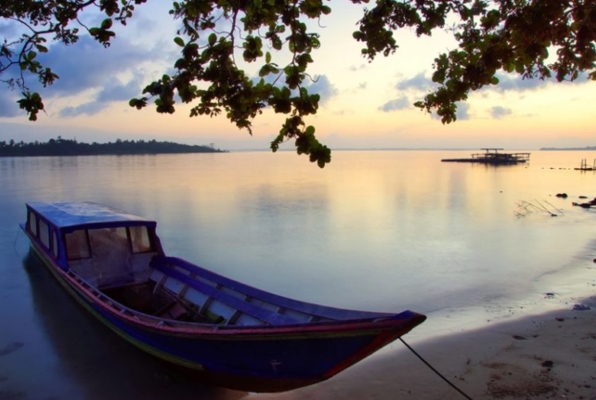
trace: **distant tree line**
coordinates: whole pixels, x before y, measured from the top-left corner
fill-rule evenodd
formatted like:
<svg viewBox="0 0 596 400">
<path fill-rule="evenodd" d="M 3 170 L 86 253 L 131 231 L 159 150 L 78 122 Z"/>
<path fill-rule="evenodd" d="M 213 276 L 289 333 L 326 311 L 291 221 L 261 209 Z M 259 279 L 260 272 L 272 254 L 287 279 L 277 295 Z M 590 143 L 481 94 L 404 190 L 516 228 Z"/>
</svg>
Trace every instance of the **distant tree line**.
<svg viewBox="0 0 596 400">
<path fill-rule="evenodd" d="M 596 146 L 586 146 L 588 147 L 578 148 L 580 147 L 562 148 L 548 147 L 544 147 L 539 150 L 544 151 L 557 151 L 561 150 L 563 151 L 567 151 L 574 150 L 572 151 L 579 150 L 596 150 Z"/>
<path fill-rule="evenodd" d="M 168 154 L 191 153 L 203 153 L 226 152 L 212 146 L 200 145 L 188 145 L 165 141 L 159 142 L 155 140 L 146 141 L 144 140 L 131 141 L 118 139 L 114 142 L 102 143 L 94 142 L 90 144 L 62 138 L 59 136 L 55 139 L 53 138 L 46 142 L 35 141 L 30 143 L 10 141 L 0 141 L 0 157 L 31 156 L 66 156 L 89 155 L 124 155 L 147 154 Z"/>
</svg>

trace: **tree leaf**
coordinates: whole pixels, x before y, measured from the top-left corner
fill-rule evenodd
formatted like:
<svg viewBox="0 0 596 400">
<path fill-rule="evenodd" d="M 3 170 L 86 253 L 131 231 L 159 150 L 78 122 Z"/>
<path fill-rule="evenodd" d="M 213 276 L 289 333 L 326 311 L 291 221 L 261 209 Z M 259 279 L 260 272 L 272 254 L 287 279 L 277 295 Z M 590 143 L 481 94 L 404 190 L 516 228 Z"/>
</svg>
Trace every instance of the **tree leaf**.
<svg viewBox="0 0 596 400">
<path fill-rule="evenodd" d="M 183 47 L 185 46 L 185 44 L 182 38 L 180 37 L 176 37 L 175 36 L 174 41 L 178 46 Z"/>
</svg>

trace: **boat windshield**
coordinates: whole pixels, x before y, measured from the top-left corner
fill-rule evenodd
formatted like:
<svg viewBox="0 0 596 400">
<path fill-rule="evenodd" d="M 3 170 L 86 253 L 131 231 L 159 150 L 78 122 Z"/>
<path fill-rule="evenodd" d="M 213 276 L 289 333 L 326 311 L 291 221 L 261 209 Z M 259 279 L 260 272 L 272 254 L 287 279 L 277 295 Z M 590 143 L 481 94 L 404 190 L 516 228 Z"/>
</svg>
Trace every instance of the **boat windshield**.
<svg viewBox="0 0 596 400">
<path fill-rule="evenodd" d="M 110 286 L 115 286 L 132 282 L 136 270 L 148 268 L 146 260 L 140 265 L 138 257 L 144 254 L 151 256 L 155 253 L 150 238 L 149 232 L 146 226 L 133 226 L 131 227 L 111 227 L 91 229 L 81 229 L 65 234 L 66 253 L 71 269 L 101 287 Z"/>
<path fill-rule="evenodd" d="M 90 253 L 87 236 L 87 230 L 79 230 L 71 233 L 67 233 L 65 236 L 65 240 L 67 253 L 67 258 L 70 260 L 85 258 L 90 258 Z"/>
<path fill-rule="evenodd" d="M 74 231 L 65 235 L 65 239 L 67 255 L 68 260 L 73 260 L 85 258 L 94 258 L 100 255 L 110 253 L 122 253 L 119 255 L 125 255 L 125 253 L 144 253 L 153 251 L 147 227 L 143 226 L 127 227 L 90 229 L 83 229 Z"/>
<path fill-rule="evenodd" d="M 134 226 L 129 228 L 131 242 L 132 248 L 133 253 L 138 253 L 151 252 L 152 250 L 151 244 L 147 228 L 144 226 Z"/>
</svg>

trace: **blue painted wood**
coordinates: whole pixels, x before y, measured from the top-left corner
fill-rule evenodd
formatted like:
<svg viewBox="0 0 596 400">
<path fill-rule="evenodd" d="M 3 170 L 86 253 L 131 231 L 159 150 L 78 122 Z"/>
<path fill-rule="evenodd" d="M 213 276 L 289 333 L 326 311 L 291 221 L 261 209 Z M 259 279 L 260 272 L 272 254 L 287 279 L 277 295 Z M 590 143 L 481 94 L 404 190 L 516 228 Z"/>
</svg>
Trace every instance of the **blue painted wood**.
<svg viewBox="0 0 596 400">
<path fill-rule="evenodd" d="M 69 227 L 85 225 L 89 227 L 102 224 L 107 227 L 116 225 L 120 226 L 143 225 L 155 227 L 157 222 L 131 214 L 106 206 L 90 202 L 28 202 L 27 206 L 43 217 L 56 227 L 61 229 Z"/>
<path fill-rule="evenodd" d="M 221 291 L 198 280 L 193 279 L 189 276 L 177 271 L 163 263 L 155 262 L 151 264 L 153 268 L 188 285 L 193 288 L 232 307 L 271 325 L 293 325 L 299 323 L 295 319 L 255 306 L 229 294 Z"/>
</svg>

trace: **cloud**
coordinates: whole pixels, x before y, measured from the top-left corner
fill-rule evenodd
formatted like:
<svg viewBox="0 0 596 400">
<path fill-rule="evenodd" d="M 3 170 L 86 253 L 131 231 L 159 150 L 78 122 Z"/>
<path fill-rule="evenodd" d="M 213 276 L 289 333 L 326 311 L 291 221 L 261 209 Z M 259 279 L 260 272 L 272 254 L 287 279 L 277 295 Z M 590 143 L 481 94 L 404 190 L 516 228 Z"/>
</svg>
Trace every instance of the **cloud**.
<svg viewBox="0 0 596 400">
<path fill-rule="evenodd" d="M 470 118 L 470 113 L 469 115 L 470 108 L 470 104 L 466 102 L 456 102 L 457 109 L 456 112 L 456 119 L 459 120 L 469 120 Z M 431 118 L 436 120 L 440 120 L 442 118 L 435 113 L 437 112 L 432 112 L 431 114 Z"/>
<path fill-rule="evenodd" d="M 493 85 L 485 87 L 489 90 L 497 91 L 502 93 L 508 91 L 516 91 L 520 92 L 524 91 L 533 90 L 546 86 L 552 82 L 551 80 L 531 79 L 524 79 L 518 75 L 515 76 L 503 74 L 497 74 L 499 81 L 499 85 Z"/>
<path fill-rule="evenodd" d="M 354 65 L 350 66 L 349 69 L 350 71 L 354 72 L 368 68 L 366 64 L 362 64 L 358 66 Z"/>
<path fill-rule="evenodd" d="M 159 77 L 168 66 L 179 56 L 180 48 L 170 39 L 175 36 L 176 28 L 180 23 L 170 18 L 160 18 L 168 13 L 171 5 L 158 3 L 137 8 L 130 24 L 125 27 L 115 22 L 114 29 L 117 34 L 107 49 L 80 29 L 81 35 L 76 43 L 67 46 L 48 37 L 47 46 L 50 52 L 37 54 L 37 59 L 44 67 L 48 67 L 60 77 L 53 85 L 43 88 L 36 76 L 28 73 L 25 75 L 26 83 L 30 90 L 39 92 L 45 100 L 81 95 L 78 105 L 60 110 L 59 115 L 70 116 L 96 113 L 105 108 L 107 102 L 127 100 L 141 94 L 142 84 Z M 0 21 L 0 34 L 6 39 L 16 39 L 24 30 L 23 25 L 12 21 Z M 6 107 L 7 101 L 16 96 L 7 94 L 6 85 L 0 85 L 0 115 L 6 117 L 22 115 L 21 111 L 13 112 L 14 107 Z M 105 18 L 105 14 L 90 6 L 79 18 L 88 26 L 96 26 Z M 5 81 L 20 77 L 18 66 L 3 72 L 0 77 Z"/>
<path fill-rule="evenodd" d="M 431 79 L 425 76 L 425 72 L 421 72 L 413 77 L 414 78 L 407 79 L 397 83 L 395 86 L 400 91 L 413 89 L 422 91 L 423 90 L 433 89 L 438 86 L 434 83 L 433 83 Z"/>
<path fill-rule="evenodd" d="M 108 82 L 102 90 L 98 92 L 94 101 L 88 102 L 75 107 L 65 107 L 59 111 L 59 116 L 64 117 L 75 117 L 81 115 L 93 115 L 98 113 L 108 107 L 110 102 L 119 101 L 127 101 L 141 92 L 141 83 L 138 77 L 125 84 L 122 83 L 117 79 Z"/>
<path fill-rule="evenodd" d="M 59 111 L 59 117 L 75 117 L 81 115 L 94 115 L 98 113 L 108 107 L 109 103 L 105 102 L 92 101 L 92 102 L 85 103 L 75 107 L 65 107 Z"/>
<path fill-rule="evenodd" d="M 538 90 L 545 87 L 553 85 L 564 85 L 568 84 L 577 85 L 586 84 L 592 81 L 585 77 L 581 77 L 572 82 L 569 81 L 557 82 L 555 78 L 541 79 L 537 78 L 529 79 L 524 79 L 521 75 L 498 73 L 497 77 L 499 80 L 499 84 L 485 87 L 485 89 L 502 93 L 510 91 L 517 92 L 531 91 Z"/>
<path fill-rule="evenodd" d="M 0 117 L 14 117 L 19 116 L 24 114 L 20 109 L 17 103 L 16 104 L 17 99 L 16 92 L 9 89 L 3 88 L 0 92 Z"/>
<path fill-rule="evenodd" d="M 319 94 L 321 98 L 319 103 L 322 105 L 328 102 L 331 98 L 335 96 L 338 92 L 334 85 L 332 85 L 326 75 L 320 75 L 315 77 L 314 81 L 308 84 L 304 85 L 307 90 L 312 94 Z"/>
<path fill-rule="evenodd" d="M 76 44 L 66 46 L 57 42 L 51 45 L 48 53 L 37 55 L 43 66 L 51 68 L 60 78 L 44 89 L 33 74 L 26 74 L 26 83 L 30 90 L 39 92 L 44 99 L 61 98 L 84 94 L 84 103 L 74 107 L 67 107 L 59 111 L 60 116 L 71 117 L 83 114 L 96 114 L 108 106 L 107 102 L 126 101 L 133 97 L 141 94 L 147 67 L 165 62 L 173 58 L 178 50 L 174 46 L 162 48 L 163 44 L 153 43 L 153 48 L 134 43 L 124 37 L 116 37 L 109 48 L 105 48 L 87 35 L 82 35 Z M 13 112 L 14 107 L 3 106 L 7 101 L 6 87 L 0 89 L 1 116 L 10 117 L 23 114 L 18 112 Z M 18 77 L 19 72 L 15 67 L 2 73 L 2 79 L 7 80 Z M 90 102 L 89 93 L 92 97 Z"/>
<path fill-rule="evenodd" d="M 19 24 L 13 21 L 9 21 L 3 20 L 1 21 L 0 22 L 0 35 L 1 35 L 9 41 L 19 35 Z"/>
<path fill-rule="evenodd" d="M 554 79 L 545 80 L 535 79 L 524 79 L 520 76 L 501 73 L 496 75 L 499 79 L 499 85 L 484 86 L 484 90 L 489 90 L 501 92 L 510 91 L 520 91 L 535 90 L 545 86 L 554 82 Z M 428 77 L 426 77 L 425 72 L 421 72 L 413 77 L 399 82 L 394 86 L 399 90 L 411 90 L 424 91 L 436 89 L 439 85 L 435 83 Z"/>
<path fill-rule="evenodd" d="M 490 91 L 502 93 L 509 92 L 521 92 L 538 90 L 554 84 L 571 84 L 567 81 L 559 83 L 553 78 L 545 79 L 523 79 L 522 76 L 514 74 L 507 74 L 502 72 L 497 74 L 499 81 L 499 85 L 487 85 L 481 91 Z M 401 91 L 409 90 L 422 92 L 423 91 L 434 90 L 440 86 L 432 81 L 430 77 L 426 77 L 425 72 L 422 72 L 409 79 L 403 80 L 395 84 L 395 88 Z M 573 82 L 574 85 L 587 83 L 591 80 L 582 78 Z"/>
<path fill-rule="evenodd" d="M 163 51 L 159 48 L 150 49 L 134 44 L 123 38 L 116 38 L 110 47 L 106 49 L 88 36 L 83 36 L 74 46 L 52 46 L 46 58 L 41 60 L 43 64 L 51 67 L 60 77 L 51 87 L 41 90 L 42 96 L 49 98 L 74 96 L 90 90 L 94 91 L 92 100 L 74 107 L 67 107 L 60 110 L 58 115 L 62 117 L 73 117 L 84 114 L 91 115 L 96 114 L 108 107 L 108 102 L 123 102 L 141 94 L 145 77 L 144 66 L 154 61 L 160 61 L 160 55 L 167 59 L 171 55 L 168 48 Z"/>
<path fill-rule="evenodd" d="M 458 120 L 469 120 L 470 118 L 469 112 L 470 108 L 470 104 L 466 102 L 458 102 L 456 103 L 457 107 L 456 116 Z"/>
<path fill-rule="evenodd" d="M 502 118 L 504 116 L 512 114 L 512 110 L 508 108 L 505 108 L 500 106 L 496 106 L 491 108 L 490 112 L 493 118 L 498 119 Z"/>
<path fill-rule="evenodd" d="M 133 97 L 138 96 L 141 92 L 141 86 L 142 84 L 141 79 L 138 75 L 129 82 L 125 84 L 122 83 L 117 79 L 108 82 L 104 88 L 98 93 L 97 100 L 102 102 L 109 101 L 127 101 Z"/>
<path fill-rule="evenodd" d="M 378 108 L 380 110 L 384 112 L 390 112 L 392 111 L 405 109 L 409 107 L 410 103 L 407 97 L 406 96 L 402 96 L 402 97 L 387 102 L 383 105 Z"/>
<path fill-rule="evenodd" d="M 70 46 L 58 45 L 51 46 L 48 53 L 39 56 L 40 62 L 44 65 L 50 67 L 60 78 L 50 87 L 42 91 L 44 96 L 65 96 L 78 94 L 89 89 L 99 89 L 105 86 L 119 74 L 133 73 L 137 72 L 142 64 L 159 59 L 160 55 L 159 49 L 149 49 L 137 46 L 124 38 L 115 38 L 110 48 L 105 48 L 89 36 L 82 36 L 76 44 Z"/>
</svg>

